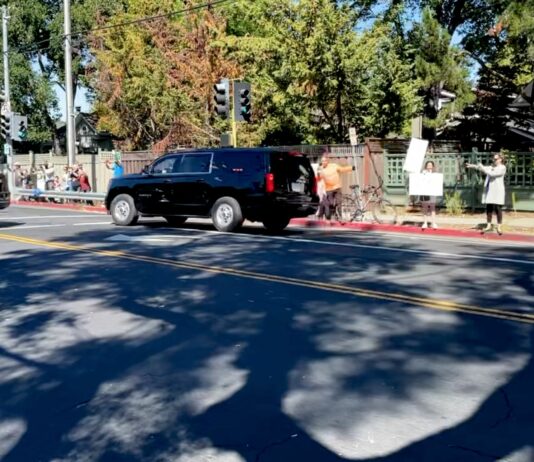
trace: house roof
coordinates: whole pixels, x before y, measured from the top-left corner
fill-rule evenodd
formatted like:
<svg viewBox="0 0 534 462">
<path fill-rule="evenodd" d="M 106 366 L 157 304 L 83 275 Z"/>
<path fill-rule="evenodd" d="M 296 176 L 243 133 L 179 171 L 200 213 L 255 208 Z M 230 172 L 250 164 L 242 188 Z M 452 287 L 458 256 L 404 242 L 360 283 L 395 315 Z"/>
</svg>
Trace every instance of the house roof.
<svg viewBox="0 0 534 462">
<path fill-rule="evenodd" d="M 93 133 L 96 134 L 100 133 L 96 128 L 98 120 L 98 116 L 93 113 L 85 113 L 81 112 L 76 114 L 75 127 L 77 127 L 83 120 L 86 124 Z M 56 124 L 57 131 L 66 131 L 66 123 L 63 121 L 61 121 Z"/>
<path fill-rule="evenodd" d="M 534 80 L 533 80 L 523 88 L 520 95 L 517 96 L 514 100 L 509 106 L 511 108 L 521 109 L 534 107 L 534 100 L 533 96 Z"/>
</svg>

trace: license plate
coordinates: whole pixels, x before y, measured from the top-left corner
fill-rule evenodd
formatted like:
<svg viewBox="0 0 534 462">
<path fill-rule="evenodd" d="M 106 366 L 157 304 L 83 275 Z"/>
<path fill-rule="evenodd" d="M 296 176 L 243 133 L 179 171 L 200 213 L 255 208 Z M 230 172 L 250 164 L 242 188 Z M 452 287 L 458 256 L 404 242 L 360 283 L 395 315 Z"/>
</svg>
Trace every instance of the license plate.
<svg viewBox="0 0 534 462">
<path fill-rule="evenodd" d="M 292 191 L 294 192 L 303 193 L 304 191 L 304 184 L 302 183 L 294 183 L 296 182 L 292 183 Z"/>
</svg>

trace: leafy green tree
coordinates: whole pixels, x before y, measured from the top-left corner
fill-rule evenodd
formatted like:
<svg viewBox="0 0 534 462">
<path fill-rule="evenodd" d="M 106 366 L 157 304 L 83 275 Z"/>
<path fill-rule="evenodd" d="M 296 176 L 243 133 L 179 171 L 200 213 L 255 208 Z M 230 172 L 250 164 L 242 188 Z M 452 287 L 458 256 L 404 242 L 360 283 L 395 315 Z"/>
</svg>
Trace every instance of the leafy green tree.
<svg viewBox="0 0 534 462">
<path fill-rule="evenodd" d="M 331 142 L 347 142 L 348 127 L 356 126 L 363 135 L 382 135 L 392 131 L 402 132 L 412 112 L 416 110 L 418 103 L 409 64 L 403 58 L 400 45 L 401 39 L 392 28 L 379 21 L 372 30 L 362 35 L 355 30 L 362 15 L 361 10 L 355 11 L 351 5 L 323 0 L 303 0 L 299 2 L 277 0 L 240 4 L 229 19 L 228 40 L 231 52 L 240 63 L 254 87 L 254 102 L 256 125 L 256 138 L 268 144 Z"/>
<path fill-rule="evenodd" d="M 63 30 L 63 2 L 59 0 L 19 0 L 15 2 L 9 2 L 9 41 L 11 50 L 9 54 L 13 110 L 29 115 L 29 141 L 38 142 L 53 139 L 57 145 L 56 126 L 59 119 L 59 102 L 53 88 L 57 85 L 63 88 L 64 74 Z M 72 32 L 86 31 L 94 26 L 96 17 L 102 19 L 111 15 L 121 0 L 108 0 L 103 4 L 97 0 L 72 0 Z M 73 75 L 75 88 L 85 82 L 85 69 L 90 57 L 85 34 L 73 35 L 76 51 L 73 57 Z"/>
<path fill-rule="evenodd" d="M 415 26 L 411 34 L 415 67 L 415 72 L 419 85 L 420 93 L 425 99 L 423 124 L 427 128 L 425 137 L 433 138 L 437 128 L 442 127 L 453 112 L 460 112 L 473 98 L 468 77 L 469 73 L 465 56 L 459 49 L 451 45 L 451 38 L 448 32 L 438 23 L 430 9 L 426 8 L 423 12 L 421 22 Z M 440 108 L 440 99 L 443 89 L 455 93 L 453 104 Z"/>
<path fill-rule="evenodd" d="M 519 125 L 526 125 L 526 119 L 534 117 L 533 107 L 510 110 L 509 104 L 534 77 L 534 0 L 510 1 L 505 11 L 495 19 L 494 25 L 488 30 L 485 56 L 480 67 L 476 100 L 462 121 L 462 129 L 457 136 L 475 144 L 490 143 L 496 148 L 514 145 L 518 140 L 508 139 L 508 124 L 513 123 Z M 475 117 L 469 117 L 472 113 Z"/>
</svg>

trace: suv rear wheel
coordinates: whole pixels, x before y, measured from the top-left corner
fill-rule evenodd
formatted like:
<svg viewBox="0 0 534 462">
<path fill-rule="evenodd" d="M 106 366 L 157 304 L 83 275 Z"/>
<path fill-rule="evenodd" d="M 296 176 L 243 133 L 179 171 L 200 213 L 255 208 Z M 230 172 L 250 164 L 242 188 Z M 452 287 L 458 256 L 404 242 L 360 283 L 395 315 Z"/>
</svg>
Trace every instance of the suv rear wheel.
<svg viewBox="0 0 534 462">
<path fill-rule="evenodd" d="M 110 210 L 113 221 L 116 225 L 122 226 L 126 226 L 133 225 L 138 221 L 139 216 L 133 199 L 130 195 L 126 194 L 121 194 L 116 197 L 113 200 L 110 207 Z"/>
<path fill-rule="evenodd" d="M 269 216 L 263 220 L 263 224 L 266 229 L 271 232 L 281 232 L 286 228 L 289 223 L 290 219 L 289 217 L 281 216 Z"/>
<path fill-rule="evenodd" d="M 213 223 L 216 229 L 220 231 L 229 232 L 233 231 L 239 228 L 244 221 L 240 205 L 239 205 L 238 201 L 231 197 L 222 197 L 216 201 L 212 208 L 211 214 Z"/>
</svg>

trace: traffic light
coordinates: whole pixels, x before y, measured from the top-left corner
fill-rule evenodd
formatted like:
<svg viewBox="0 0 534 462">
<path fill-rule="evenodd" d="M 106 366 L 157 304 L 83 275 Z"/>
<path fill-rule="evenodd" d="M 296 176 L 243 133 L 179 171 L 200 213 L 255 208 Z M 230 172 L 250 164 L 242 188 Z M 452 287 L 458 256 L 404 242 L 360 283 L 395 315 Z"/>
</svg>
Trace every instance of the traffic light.
<svg viewBox="0 0 534 462">
<path fill-rule="evenodd" d="M 251 118 L 251 87 L 250 83 L 241 81 L 236 81 L 234 84 L 234 119 L 237 121 L 243 121 L 250 122 Z"/>
<path fill-rule="evenodd" d="M 20 141 L 22 141 L 26 140 L 28 133 L 27 118 L 24 116 L 20 116 L 18 122 L 17 132 L 17 136 Z"/>
<path fill-rule="evenodd" d="M 213 86 L 214 91 L 215 109 L 216 114 L 224 119 L 228 118 L 230 110 L 229 105 L 229 83 L 228 79 L 221 79 L 218 83 Z"/>
<path fill-rule="evenodd" d="M 11 115 L 10 113 L 6 113 L 1 115 L 0 120 L 0 129 L 2 138 L 7 142 L 7 141 L 10 137 L 11 133 Z"/>
</svg>

